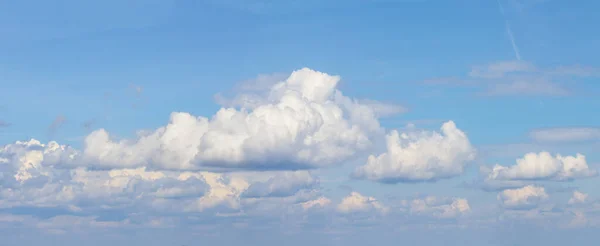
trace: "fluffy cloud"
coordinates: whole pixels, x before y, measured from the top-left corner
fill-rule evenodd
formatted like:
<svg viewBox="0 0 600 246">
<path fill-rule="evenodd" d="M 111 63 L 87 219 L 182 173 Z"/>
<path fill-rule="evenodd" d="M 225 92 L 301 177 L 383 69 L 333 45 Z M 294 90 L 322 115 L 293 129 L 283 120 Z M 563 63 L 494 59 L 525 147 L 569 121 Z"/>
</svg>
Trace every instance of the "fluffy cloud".
<svg viewBox="0 0 600 246">
<path fill-rule="evenodd" d="M 499 165 L 495 165 L 488 174 L 486 180 L 490 181 L 495 180 L 507 181 L 514 180 L 547 180 L 564 181 L 582 178 L 597 176 L 597 171 L 589 168 L 587 164 L 585 156 L 578 154 L 575 156 L 564 156 L 559 155 L 553 156 L 547 152 L 541 152 L 539 153 L 528 153 L 523 158 L 517 159 L 516 164 L 508 167 Z"/>
<path fill-rule="evenodd" d="M 578 191 L 574 191 L 572 197 L 569 199 L 568 204 L 572 204 L 570 205 L 585 203 L 589 195 Z"/>
<path fill-rule="evenodd" d="M 439 218 L 455 218 L 467 213 L 471 210 L 469 203 L 466 199 L 458 198 L 440 198 L 432 196 L 428 196 L 423 199 L 403 200 L 401 202 L 401 206 L 408 212 L 413 215 L 427 216 Z"/>
<path fill-rule="evenodd" d="M 357 192 L 352 192 L 340 202 L 337 207 L 337 211 L 344 213 L 370 212 L 375 211 L 381 213 L 386 213 L 390 210 L 386 206 L 382 205 L 378 200 L 373 197 L 364 196 Z"/>
<path fill-rule="evenodd" d="M 328 207 L 332 202 L 331 200 L 325 197 L 319 197 L 319 198 L 305 202 L 304 202 L 301 204 L 303 208 L 303 209 L 307 210 L 313 208 L 321 208 Z"/>
<path fill-rule="evenodd" d="M 475 158 L 475 150 L 464 132 L 457 128 L 454 122 L 450 121 L 443 124 L 441 128 L 441 133 L 424 131 L 419 132 L 400 133 L 394 129 L 387 137 L 387 152 L 377 156 L 371 155 L 368 159 L 367 164 L 358 168 L 354 173 L 355 177 L 386 183 L 429 181 L 453 177 L 462 174 L 467 163 Z"/>
<path fill-rule="evenodd" d="M 226 174 L 205 172 L 184 172 L 164 170 L 151 171 L 144 167 L 106 170 L 96 170 L 79 167 L 72 169 L 65 169 L 50 164 L 57 163 L 55 153 L 69 149 L 55 142 L 43 144 L 36 140 L 5 145 L 0 151 L 0 208 L 37 207 L 52 207 L 61 208 L 76 213 L 85 213 L 104 210 L 117 210 L 123 213 L 170 213 L 203 212 L 209 210 L 213 212 L 225 212 L 240 211 L 245 205 L 250 208 L 276 202 L 280 206 L 288 204 L 298 204 L 315 199 L 318 195 L 318 179 L 306 171 L 262 173 L 261 175 L 243 172 Z M 324 200 L 316 200 L 314 204 L 326 204 Z"/>
<path fill-rule="evenodd" d="M 502 204 L 505 208 L 512 209 L 529 209 L 537 207 L 541 202 L 545 201 L 549 197 L 543 187 L 530 185 L 517 189 L 508 189 L 503 191 L 498 194 L 497 198 Z"/>
<path fill-rule="evenodd" d="M 136 139 L 115 141 L 105 129 L 96 130 L 85 138 L 83 151 L 66 163 L 91 165 L 104 168 L 125 168 L 146 167 L 156 169 L 185 170 L 211 169 L 302 169 L 329 166 L 338 164 L 371 146 L 371 135 L 382 132 L 377 116 L 396 110 L 370 101 L 366 103 L 343 96 L 336 88 L 341 78 L 305 68 L 293 72 L 287 79 L 271 86 L 263 101 L 251 109 L 223 108 L 210 118 L 192 116 L 187 113 L 172 113 L 169 124 L 152 132 L 142 134 Z"/>
</svg>

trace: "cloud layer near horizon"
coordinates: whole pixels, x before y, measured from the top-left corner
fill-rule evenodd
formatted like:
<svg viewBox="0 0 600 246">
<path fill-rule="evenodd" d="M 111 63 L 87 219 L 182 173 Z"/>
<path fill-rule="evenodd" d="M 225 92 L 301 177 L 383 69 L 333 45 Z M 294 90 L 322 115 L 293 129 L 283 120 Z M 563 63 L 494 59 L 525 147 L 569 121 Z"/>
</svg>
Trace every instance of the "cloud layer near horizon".
<svg viewBox="0 0 600 246">
<path fill-rule="evenodd" d="M 379 118 L 407 111 L 403 107 L 367 99 L 356 99 L 345 96 L 338 88 L 340 77 L 305 68 L 292 72 L 287 78 L 273 77 L 251 96 L 240 94 L 226 107 L 207 117 L 181 112 L 172 113 L 168 124 L 152 131 L 140 132 L 136 138 L 117 139 L 105 129 L 98 129 L 86 136 L 82 148 L 78 149 L 52 141 L 44 144 L 34 139 L 6 144 L 0 150 L 0 221 L 35 221 L 40 228 L 73 220 L 91 227 L 150 226 L 167 226 L 173 223 L 198 223 L 209 220 L 233 224 L 246 223 L 252 218 L 265 223 L 288 216 L 299 216 L 304 223 L 349 221 L 358 224 L 369 224 L 374 219 L 418 217 L 427 220 L 459 221 L 480 210 L 465 198 L 428 196 L 398 201 L 381 199 L 353 190 L 341 197 L 327 196 L 318 174 L 319 169 L 340 166 L 351 161 L 360 162 L 349 175 L 357 179 L 389 184 L 425 182 L 436 182 L 462 175 L 468 165 L 477 159 L 477 150 L 466 133 L 453 121 L 445 121 L 438 130 L 419 130 L 412 126 L 402 129 L 386 129 L 380 125 Z M 484 168 L 481 177 L 486 185 L 496 186 L 498 204 L 501 211 L 535 211 L 552 195 L 541 186 L 533 185 L 531 181 L 568 181 L 597 176 L 582 154 L 563 156 L 542 152 L 526 154 L 513 165 Z M 51 213 L 50 221 L 20 217 L 11 213 L 18 210 Z M 589 199 L 585 193 L 575 193 L 565 205 L 585 205 Z M 503 70 L 516 70 L 511 66 L 472 75 L 484 78 L 503 76 Z M 107 213 L 118 218 L 102 218 Z M 577 210 L 580 219 L 584 210 Z"/>
</svg>

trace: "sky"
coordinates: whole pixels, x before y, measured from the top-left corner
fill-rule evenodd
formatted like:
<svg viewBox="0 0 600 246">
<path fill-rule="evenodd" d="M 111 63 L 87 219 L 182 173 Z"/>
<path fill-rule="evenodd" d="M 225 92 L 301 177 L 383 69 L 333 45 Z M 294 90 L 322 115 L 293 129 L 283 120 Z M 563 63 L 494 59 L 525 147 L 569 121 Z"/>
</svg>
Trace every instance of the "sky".
<svg viewBox="0 0 600 246">
<path fill-rule="evenodd" d="M 0 1 L 0 187 L 0 239 L 3 245 L 180 245 L 399 245 L 563 245 L 569 243 L 593 244 L 600 221 L 600 197 L 598 171 L 600 164 L 600 88 L 599 33 L 593 31 L 600 18 L 594 10 L 600 8 L 598 1 L 532 0 L 378 0 L 314 1 L 216 0 L 36 1 Z"/>
</svg>

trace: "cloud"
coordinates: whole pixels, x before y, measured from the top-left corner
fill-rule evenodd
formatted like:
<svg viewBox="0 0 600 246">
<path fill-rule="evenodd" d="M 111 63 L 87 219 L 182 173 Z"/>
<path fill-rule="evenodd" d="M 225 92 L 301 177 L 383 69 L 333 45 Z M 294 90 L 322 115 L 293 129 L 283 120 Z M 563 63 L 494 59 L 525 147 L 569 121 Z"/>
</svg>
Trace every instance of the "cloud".
<svg viewBox="0 0 600 246">
<path fill-rule="evenodd" d="M 5 145 L 0 151 L 0 208 L 13 208 L 26 206 L 41 207 L 56 206 L 78 211 L 82 208 L 93 211 L 101 208 L 127 210 L 132 209 L 159 212 L 200 212 L 210 209 L 236 210 L 240 208 L 243 193 L 250 187 L 259 187 L 264 183 L 253 184 L 254 180 L 246 179 L 242 175 L 193 172 L 150 171 L 143 167 L 132 169 L 92 170 L 81 167 L 73 169 L 63 169 L 53 165 L 56 152 L 64 151 L 67 147 L 54 142 L 43 144 L 36 140 Z M 266 192 L 265 196 L 277 195 L 284 196 L 281 192 L 295 185 L 283 182 L 281 178 L 295 176 L 292 174 L 272 177 L 266 176 L 272 184 L 278 185 L 272 193 Z M 303 177 L 301 173 L 296 177 Z"/>
<path fill-rule="evenodd" d="M 310 189 L 318 185 L 318 180 L 311 176 L 310 172 L 304 171 L 299 171 L 295 172 L 285 172 L 274 177 L 265 182 L 258 182 L 251 185 L 241 196 L 251 198 L 262 197 L 283 197 L 292 195 L 303 189 Z"/>
<path fill-rule="evenodd" d="M 370 155 L 366 165 L 357 168 L 354 173 L 355 178 L 366 179 L 384 183 L 434 181 L 452 177 L 462 174 L 467 163 L 475 158 L 475 149 L 470 143 L 465 133 L 456 127 L 455 122 L 449 121 L 442 125 L 441 129 L 441 133 L 424 131 L 418 132 L 400 133 L 394 129 L 387 137 L 387 152 L 377 156 Z"/>
<path fill-rule="evenodd" d="M 332 202 L 331 200 L 325 197 L 319 197 L 319 198 L 305 202 L 301 203 L 302 207 L 306 210 L 314 208 L 321 208 L 328 207 Z"/>
<path fill-rule="evenodd" d="M 269 97 L 270 89 L 278 83 L 284 82 L 290 75 L 281 73 L 275 73 L 271 74 L 262 74 L 254 79 L 243 81 L 235 86 L 232 92 L 236 94 L 231 97 L 226 96 L 221 93 L 216 94 L 214 97 L 216 102 L 220 105 L 226 107 L 237 107 L 249 109 L 254 109 L 262 105 L 270 103 Z M 338 90 L 334 96 L 336 103 L 350 107 L 356 106 L 368 108 L 373 113 L 366 113 L 366 115 L 373 114 L 378 118 L 388 117 L 409 111 L 404 106 L 367 99 L 359 99 L 353 100 L 343 96 Z"/>
<path fill-rule="evenodd" d="M 536 67 L 532 64 L 527 62 L 521 61 L 500 61 L 502 62 L 490 63 L 491 64 L 473 66 L 468 74 L 472 78 L 495 79 L 502 78 L 510 74 L 532 72 L 536 70 Z"/>
<path fill-rule="evenodd" d="M 578 191 L 574 191 L 572 197 L 569 199 L 568 204 L 572 205 L 577 204 L 585 203 L 589 195 Z"/>
<path fill-rule="evenodd" d="M 83 122 L 82 127 L 84 127 L 87 131 L 88 129 L 88 131 L 92 129 L 92 127 L 96 122 L 95 118 L 90 120 L 86 120 L 88 121 Z"/>
<path fill-rule="evenodd" d="M 562 181 L 566 181 L 597 176 L 598 172 L 589 168 L 587 164 L 585 156 L 578 154 L 575 156 L 564 156 L 559 155 L 553 156 L 547 152 L 542 152 L 538 153 L 528 153 L 522 158 L 516 160 L 516 165 L 508 166 L 495 165 L 489 172 L 486 179 L 488 181 L 494 180 L 505 181 L 543 180 Z"/>
<path fill-rule="evenodd" d="M 565 142 L 574 142 L 594 140 L 600 140 L 600 128 L 590 127 L 572 127 L 568 128 L 555 128 L 537 129 L 530 132 L 530 137 L 534 140 L 540 142 L 552 142 L 556 143 Z"/>
<path fill-rule="evenodd" d="M 0 121 L 0 128 L 4 127 L 8 127 L 12 125 L 8 122 L 1 120 Z"/>
<path fill-rule="evenodd" d="M 497 198 L 502 204 L 505 208 L 510 209 L 529 209 L 537 207 L 540 203 L 548 199 L 548 195 L 543 187 L 529 185 L 522 188 L 516 189 L 508 189 L 503 191 L 498 194 Z"/>
<path fill-rule="evenodd" d="M 517 94 L 524 95 L 536 95 L 559 96 L 566 96 L 572 94 L 569 90 L 562 86 L 558 84 L 548 81 L 543 78 L 525 78 L 521 79 L 515 79 L 508 83 L 498 83 L 493 85 L 489 87 L 488 91 L 483 94 L 492 96 L 499 95 L 513 95 Z"/>
<path fill-rule="evenodd" d="M 139 96 L 143 91 L 143 87 L 139 85 L 131 84 L 130 83 L 130 87 L 134 92 L 135 90 L 136 95 Z"/>
<path fill-rule="evenodd" d="M 364 105 L 372 110 L 375 115 L 380 118 L 387 117 L 399 114 L 408 112 L 408 109 L 406 107 L 399 105 L 387 103 L 385 103 L 373 100 L 364 99 L 362 100 L 358 100 L 358 104 L 360 105 Z"/>
<path fill-rule="evenodd" d="M 66 121 L 66 117 L 62 116 L 64 115 L 61 115 L 57 116 L 48 128 L 48 131 L 51 135 L 55 133 Z"/>
<path fill-rule="evenodd" d="M 193 116 L 187 113 L 172 113 L 169 124 L 149 133 L 141 134 L 137 139 L 113 140 L 106 130 L 100 129 L 91 133 L 85 138 L 83 151 L 73 157 L 71 163 L 83 164 L 103 168 L 132 168 L 145 166 L 149 168 L 177 170 L 222 169 L 286 170 L 295 169 L 306 169 L 336 165 L 373 146 L 371 138 L 383 131 L 378 122 L 375 108 L 344 96 L 335 88 L 341 78 L 305 68 L 293 72 L 287 79 L 272 86 L 269 91 L 268 102 L 252 109 L 223 108 L 210 118 Z"/>
<path fill-rule="evenodd" d="M 455 218 L 463 215 L 467 213 L 471 210 L 470 206 L 467 200 L 462 198 L 440 198 L 432 196 L 428 196 L 422 199 L 404 200 L 401 201 L 401 206 L 406 209 L 409 214 L 413 215 L 426 216 L 438 218 Z"/>
<path fill-rule="evenodd" d="M 214 97 L 217 104 L 226 107 L 239 107 L 249 109 L 253 109 L 263 104 L 268 103 L 268 95 L 271 88 L 278 83 L 286 80 L 289 74 L 281 73 L 274 73 L 272 74 L 261 74 L 253 79 L 243 81 L 234 86 L 233 90 L 226 94 L 233 93 L 235 94 L 232 96 L 227 96 L 222 93 L 217 93 Z"/>
<path fill-rule="evenodd" d="M 514 52 L 517 59 L 517 60 L 521 60 L 521 58 L 518 47 L 514 38 L 512 31 L 508 22 L 506 19 L 504 8 L 502 6 L 499 0 L 497 0 L 500 12 L 502 16 L 505 20 L 505 24 L 507 33 L 511 42 L 512 47 Z"/>
<path fill-rule="evenodd" d="M 368 197 L 364 196 L 357 192 L 352 192 L 340 202 L 337 207 L 337 211 L 341 213 L 348 213 L 367 212 L 371 212 L 375 211 L 381 213 L 386 213 L 390 210 L 383 205 L 376 199 L 373 197 Z"/>
<path fill-rule="evenodd" d="M 574 79 L 579 78 L 596 77 L 600 76 L 600 69 L 593 67 L 582 66 L 578 65 L 543 68 L 526 61 L 517 60 L 515 61 L 501 61 L 480 65 L 472 66 L 470 71 L 463 77 L 432 78 L 424 80 L 423 83 L 431 85 L 442 85 L 465 86 L 473 87 L 478 89 L 477 94 L 487 96 L 509 96 L 516 95 L 539 96 L 568 96 L 574 94 L 574 92 L 569 85 L 575 84 Z"/>
<path fill-rule="evenodd" d="M 220 220 L 224 223 L 230 223 L 220 217 L 227 213 L 236 218 L 275 219 L 278 215 L 293 212 L 294 214 L 313 213 L 329 207 L 331 201 L 321 194 L 318 179 L 307 171 L 248 172 L 220 173 L 159 170 L 149 170 L 145 167 L 102 170 L 85 167 L 64 168 L 60 165 L 59 152 L 68 152 L 68 147 L 54 142 L 44 144 L 36 140 L 7 144 L 0 149 L 0 213 L 11 212 L 47 218 L 57 216 L 74 216 L 113 221 L 127 220 L 133 224 L 136 217 L 155 217 L 166 219 L 189 220 L 186 216 L 192 214 L 206 220 Z"/>
</svg>

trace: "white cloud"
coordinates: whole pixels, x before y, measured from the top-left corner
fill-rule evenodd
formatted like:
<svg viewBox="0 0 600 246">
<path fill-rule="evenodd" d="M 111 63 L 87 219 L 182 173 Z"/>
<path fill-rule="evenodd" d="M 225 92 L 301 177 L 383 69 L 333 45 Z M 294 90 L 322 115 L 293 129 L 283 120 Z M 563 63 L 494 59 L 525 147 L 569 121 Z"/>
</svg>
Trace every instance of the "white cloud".
<svg viewBox="0 0 600 246">
<path fill-rule="evenodd" d="M 548 199 L 548 196 L 544 188 L 545 187 L 541 187 L 530 185 L 517 189 L 508 189 L 503 191 L 498 194 L 497 198 L 502 204 L 505 208 L 512 209 L 529 209 L 537 207 L 540 203 Z"/>
<path fill-rule="evenodd" d="M 282 205 L 309 201 L 318 195 L 318 180 L 307 171 L 287 172 L 269 172 L 260 174 L 244 172 L 223 174 L 206 172 L 186 172 L 163 170 L 150 171 L 143 167 L 133 169 L 92 170 L 81 167 L 70 169 L 63 169 L 53 165 L 56 161 L 56 152 L 66 151 L 67 147 L 54 142 L 43 144 L 36 140 L 5 145 L 0 151 L 0 208 L 29 207 L 59 207 L 78 212 L 95 211 L 99 209 L 118 209 L 124 211 L 179 213 L 211 211 L 240 211 L 245 206 L 251 209 L 254 204 L 277 202 Z"/>
<path fill-rule="evenodd" d="M 382 205 L 378 200 L 373 197 L 364 196 L 357 192 L 352 192 L 340 202 L 337 207 L 337 210 L 342 213 L 370 212 L 376 211 L 380 213 L 386 213 L 390 210 L 386 206 Z"/>
<path fill-rule="evenodd" d="M 465 214 L 469 212 L 471 208 L 467 200 L 462 198 L 440 198 L 432 196 L 428 196 L 422 199 L 404 200 L 401 201 L 402 208 L 403 206 L 410 214 L 415 215 L 429 216 L 439 218 L 455 218 Z"/>
<path fill-rule="evenodd" d="M 516 160 L 516 165 L 508 166 L 495 165 L 491 171 L 487 175 L 487 180 L 501 180 L 505 181 L 516 180 L 544 180 L 565 181 L 582 178 L 592 177 L 597 175 L 597 171 L 590 169 L 587 164 L 585 156 L 578 154 L 575 156 L 564 156 L 559 155 L 553 156 L 547 152 L 542 152 L 538 153 L 528 153 L 522 158 Z"/>
<path fill-rule="evenodd" d="M 578 191 L 574 191 L 572 196 L 568 202 L 568 204 L 574 205 L 572 204 L 578 204 L 585 203 L 588 197 L 588 194 L 583 193 Z"/>
<path fill-rule="evenodd" d="M 530 137 L 534 140 L 540 142 L 571 142 L 593 140 L 600 140 L 600 128 L 588 127 L 573 127 L 571 128 L 554 128 L 540 129 L 534 130 L 530 132 Z"/>
<path fill-rule="evenodd" d="M 319 198 L 305 202 L 301 203 L 303 209 L 307 210 L 313 208 L 321 208 L 328 207 L 332 202 L 331 200 L 325 197 L 319 197 Z"/>
<path fill-rule="evenodd" d="M 475 158 L 475 150 L 469 141 L 465 133 L 456 127 L 454 122 L 450 121 L 443 124 L 441 128 L 441 133 L 424 131 L 419 132 L 400 133 L 394 129 L 387 137 L 387 152 L 379 155 L 380 156 L 371 155 L 368 160 L 366 165 L 357 168 L 354 174 L 357 177 L 387 183 L 407 182 L 430 181 L 434 181 L 440 179 L 453 177 L 462 174 L 467 163 Z"/>
<path fill-rule="evenodd" d="M 226 107 L 239 107 L 249 109 L 253 109 L 268 102 L 268 95 L 271 87 L 280 82 L 285 81 L 289 74 L 277 73 L 272 74 L 261 74 L 253 79 L 243 81 L 235 86 L 232 91 L 235 95 L 231 97 L 226 96 L 221 93 L 217 93 L 214 97 L 216 102 L 220 105 Z"/>
<path fill-rule="evenodd" d="M 275 84 L 270 88 L 266 101 L 250 110 L 246 109 L 222 108 L 212 118 L 196 117 L 186 113 L 172 113 L 169 124 L 150 133 L 143 134 L 136 139 L 116 141 L 111 139 L 110 134 L 104 129 L 96 130 L 86 137 L 84 150 L 75 157 L 73 163 L 106 168 L 132 168 L 144 166 L 157 169 L 192 170 L 218 168 L 241 169 L 302 169 L 335 165 L 371 147 L 371 136 L 379 134 L 382 130 L 377 119 L 377 114 L 384 114 L 394 110 L 371 102 L 367 104 L 345 97 L 336 87 L 341 77 L 333 76 L 305 68 L 294 72 L 284 81 Z"/>
</svg>

